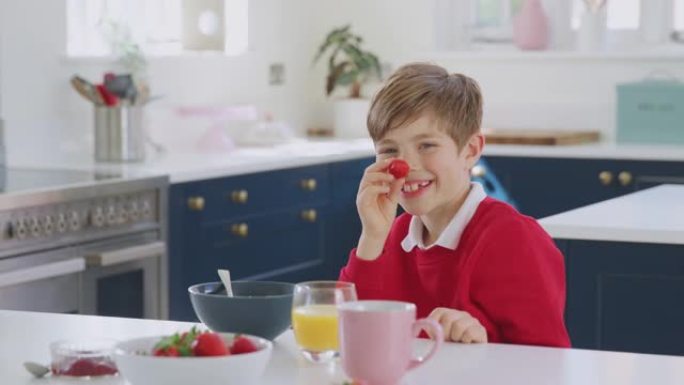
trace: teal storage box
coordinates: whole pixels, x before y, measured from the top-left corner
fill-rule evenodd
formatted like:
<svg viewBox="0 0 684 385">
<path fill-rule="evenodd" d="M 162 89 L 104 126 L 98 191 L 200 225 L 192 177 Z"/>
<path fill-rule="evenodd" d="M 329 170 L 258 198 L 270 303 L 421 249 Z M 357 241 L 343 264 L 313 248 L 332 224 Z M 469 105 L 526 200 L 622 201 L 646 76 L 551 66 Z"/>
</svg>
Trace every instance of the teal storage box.
<svg viewBox="0 0 684 385">
<path fill-rule="evenodd" d="M 684 83 L 677 80 L 660 80 L 650 79 L 638 82 L 621 84 L 617 86 L 617 141 L 621 143 L 649 143 L 672 144 L 684 144 Z"/>
</svg>

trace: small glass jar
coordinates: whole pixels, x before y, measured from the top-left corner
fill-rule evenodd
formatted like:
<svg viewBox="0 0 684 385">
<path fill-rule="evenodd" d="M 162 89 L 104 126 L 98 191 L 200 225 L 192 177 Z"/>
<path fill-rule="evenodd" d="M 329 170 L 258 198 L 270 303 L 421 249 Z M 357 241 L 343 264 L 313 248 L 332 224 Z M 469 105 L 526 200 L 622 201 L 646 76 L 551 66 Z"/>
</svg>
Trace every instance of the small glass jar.
<svg viewBox="0 0 684 385">
<path fill-rule="evenodd" d="M 57 341 L 50 344 L 51 360 L 51 370 L 53 375 L 61 376 L 82 377 L 94 377 L 116 375 L 118 370 L 113 359 L 114 346 L 117 341 L 101 339 L 103 340 L 67 340 Z"/>
</svg>

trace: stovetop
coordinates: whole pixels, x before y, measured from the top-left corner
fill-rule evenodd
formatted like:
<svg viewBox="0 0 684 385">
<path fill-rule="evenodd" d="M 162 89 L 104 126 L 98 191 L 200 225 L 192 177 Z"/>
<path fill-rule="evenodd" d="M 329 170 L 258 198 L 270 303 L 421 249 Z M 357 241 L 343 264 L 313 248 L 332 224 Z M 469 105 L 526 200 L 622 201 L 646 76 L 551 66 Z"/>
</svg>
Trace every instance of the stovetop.
<svg viewBox="0 0 684 385">
<path fill-rule="evenodd" d="M 58 169 L 48 169 L 14 168 L 0 168 L 0 193 L 12 193 L 66 187 L 75 185 L 92 184 L 102 181 L 117 179 L 121 178 L 121 174 L 78 170 Z"/>
</svg>

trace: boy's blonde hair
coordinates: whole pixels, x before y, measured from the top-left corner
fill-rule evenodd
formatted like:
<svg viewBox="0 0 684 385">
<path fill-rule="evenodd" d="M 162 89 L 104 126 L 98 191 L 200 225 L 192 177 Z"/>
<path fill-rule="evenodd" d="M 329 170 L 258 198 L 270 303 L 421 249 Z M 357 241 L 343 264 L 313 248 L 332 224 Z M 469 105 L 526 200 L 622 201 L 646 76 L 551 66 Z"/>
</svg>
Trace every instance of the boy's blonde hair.
<svg viewBox="0 0 684 385">
<path fill-rule="evenodd" d="M 388 131 L 413 122 L 425 113 L 432 113 L 443 130 L 452 137 L 460 151 L 471 136 L 480 131 L 483 104 L 480 88 L 475 80 L 467 76 L 455 73 L 450 74 L 442 67 L 426 63 L 412 63 L 401 67 L 393 73 L 373 98 L 367 119 L 368 132 L 375 142 L 381 139 Z"/>
</svg>

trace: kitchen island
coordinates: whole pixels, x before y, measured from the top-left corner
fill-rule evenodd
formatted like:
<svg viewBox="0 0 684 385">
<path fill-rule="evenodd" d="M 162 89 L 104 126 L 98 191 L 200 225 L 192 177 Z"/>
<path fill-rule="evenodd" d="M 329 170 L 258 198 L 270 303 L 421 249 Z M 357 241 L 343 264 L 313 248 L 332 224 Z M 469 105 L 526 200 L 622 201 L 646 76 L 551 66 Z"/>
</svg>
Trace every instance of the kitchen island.
<svg viewBox="0 0 684 385">
<path fill-rule="evenodd" d="M 567 283 L 566 322 L 574 347 L 635 352 L 684 355 L 684 309 L 681 305 L 684 297 L 684 185 L 661 185 L 542 219 L 538 221 L 554 239 L 565 255 Z"/>
<path fill-rule="evenodd" d="M 475 384 L 540 385 L 641 384 L 678 385 L 684 383 L 684 357 L 665 356 L 495 344 L 469 345 L 446 343 L 431 361 L 411 372 L 402 381 L 403 385 Z M 108 337 L 119 339 L 168 334 L 191 327 L 192 323 L 26 312 L 0 311 L 0 334 L 4 347 L 0 352 L 0 380 L 3 384 L 24 385 L 71 383 L 75 382 L 48 378 L 37 381 L 22 366 L 23 361 L 49 362 L 48 344 L 52 341 L 63 339 Z M 275 340 L 272 359 L 259 385 L 341 385 L 345 378 L 339 364 L 317 365 L 309 363 L 297 352 L 292 333 L 288 331 Z M 127 384 L 120 376 L 111 379 L 92 382 L 100 384 Z M 428 341 L 417 340 L 418 349 L 424 348 Z M 202 384 L 202 373 L 197 373 L 197 383 Z"/>
</svg>

